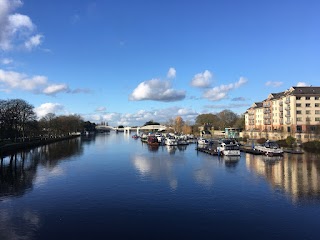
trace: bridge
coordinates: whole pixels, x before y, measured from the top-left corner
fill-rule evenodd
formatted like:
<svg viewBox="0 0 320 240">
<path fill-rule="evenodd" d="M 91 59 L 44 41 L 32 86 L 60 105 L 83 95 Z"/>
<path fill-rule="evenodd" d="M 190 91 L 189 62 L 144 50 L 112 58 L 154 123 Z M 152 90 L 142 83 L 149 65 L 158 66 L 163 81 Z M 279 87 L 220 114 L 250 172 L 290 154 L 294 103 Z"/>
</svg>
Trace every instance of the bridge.
<svg viewBox="0 0 320 240">
<path fill-rule="evenodd" d="M 107 125 L 96 125 L 96 129 L 100 132 L 107 132 L 114 131 L 128 133 L 132 131 L 136 131 L 138 133 L 141 131 L 164 131 L 168 128 L 166 126 L 162 125 L 148 125 L 140 127 L 124 127 L 122 128 L 109 126 Z"/>
</svg>

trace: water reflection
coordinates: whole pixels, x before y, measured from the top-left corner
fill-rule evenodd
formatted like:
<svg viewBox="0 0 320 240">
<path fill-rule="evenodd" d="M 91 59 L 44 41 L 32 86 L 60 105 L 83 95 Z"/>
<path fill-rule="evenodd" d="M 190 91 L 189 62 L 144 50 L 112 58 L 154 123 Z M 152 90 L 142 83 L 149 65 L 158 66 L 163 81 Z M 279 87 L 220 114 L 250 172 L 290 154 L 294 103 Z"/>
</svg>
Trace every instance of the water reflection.
<svg viewBox="0 0 320 240">
<path fill-rule="evenodd" d="M 20 239 L 27 240 L 35 238 L 35 233 L 39 230 L 41 221 L 39 215 L 29 209 L 24 209 L 18 211 L 14 209 L 6 209 L 0 211 L 0 239 L 5 239 L 16 240 Z M 16 226 L 16 222 L 20 222 L 19 227 Z"/>
<path fill-rule="evenodd" d="M 0 201 L 10 196 L 20 196 L 24 194 L 29 190 L 31 190 L 34 184 L 43 183 L 48 176 L 48 172 L 51 175 L 61 175 L 61 170 L 58 166 L 59 162 L 70 158 L 70 157 L 80 155 L 83 151 L 80 143 L 80 139 L 72 139 L 36 148 L 30 151 L 20 152 L 2 159 L 0 167 Z M 38 166 L 42 166 L 46 171 L 38 173 Z"/>
<path fill-rule="evenodd" d="M 170 155 L 165 155 L 157 154 L 152 156 L 148 155 L 133 155 L 132 160 L 134 166 L 139 172 L 142 177 L 151 177 L 153 180 L 158 181 L 164 180 L 168 182 L 171 189 L 173 190 L 177 189 L 178 185 L 178 180 L 174 170 L 174 165 L 185 161 L 183 159 L 175 158 L 171 158 Z"/>
<path fill-rule="evenodd" d="M 208 188 L 213 186 L 214 182 L 214 171 L 216 168 L 218 166 L 222 164 L 222 159 L 218 158 L 214 158 L 207 156 L 201 159 L 199 167 L 193 171 L 193 177 L 197 183 L 198 183 L 203 186 Z"/>
<path fill-rule="evenodd" d="M 320 165 L 319 156 L 306 153 L 302 155 L 298 154 L 286 154 L 282 157 L 277 157 L 257 156 L 246 154 L 246 167 L 253 170 L 258 174 L 266 178 L 273 187 L 284 191 L 290 195 L 293 201 L 306 200 L 313 200 L 315 199 L 320 200 Z"/>
<path fill-rule="evenodd" d="M 229 168 L 236 168 L 239 162 L 240 158 L 240 156 L 223 156 L 223 159 L 226 167 Z"/>
</svg>

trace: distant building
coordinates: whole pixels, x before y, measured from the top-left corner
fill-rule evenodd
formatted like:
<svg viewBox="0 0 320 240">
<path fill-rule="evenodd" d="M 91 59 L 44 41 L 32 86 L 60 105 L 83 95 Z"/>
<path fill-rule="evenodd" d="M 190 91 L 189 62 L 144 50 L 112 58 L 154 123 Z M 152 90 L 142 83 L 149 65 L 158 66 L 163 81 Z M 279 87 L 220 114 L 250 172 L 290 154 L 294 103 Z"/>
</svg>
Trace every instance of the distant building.
<svg viewBox="0 0 320 240">
<path fill-rule="evenodd" d="M 320 87 L 308 86 L 310 87 L 293 87 L 283 92 L 269 94 L 268 98 L 260 102 L 256 102 L 245 112 L 245 129 L 247 134 L 250 133 L 249 137 L 257 138 L 262 137 L 270 138 L 270 136 L 277 139 L 283 139 L 290 135 L 302 141 L 313 140 L 317 138 L 320 132 Z"/>
</svg>

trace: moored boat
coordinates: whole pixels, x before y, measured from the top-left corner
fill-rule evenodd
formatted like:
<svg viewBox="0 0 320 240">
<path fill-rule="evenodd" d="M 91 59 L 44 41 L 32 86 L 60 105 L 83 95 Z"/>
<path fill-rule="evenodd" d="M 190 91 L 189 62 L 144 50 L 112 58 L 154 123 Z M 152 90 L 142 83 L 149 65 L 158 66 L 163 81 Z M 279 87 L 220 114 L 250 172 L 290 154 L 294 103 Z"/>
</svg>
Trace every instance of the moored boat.
<svg viewBox="0 0 320 240">
<path fill-rule="evenodd" d="M 159 146 L 159 143 L 157 137 L 153 136 L 148 136 L 147 144 L 151 146 Z"/>
<path fill-rule="evenodd" d="M 177 146 L 178 145 L 176 139 L 173 137 L 166 137 L 165 140 L 165 145 L 170 146 Z"/>
<path fill-rule="evenodd" d="M 207 139 L 203 138 L 199 138 L 197 142 L 199 145 L 208 145 L 209 143 L 209 141 Z"/>
<path fill-rule="evenodd" d="M 260 145 L 254 146 L 254 150 L 256 150 L 263 153 L 268 156 L 279 156 L 283 155 L 284 151 L 283 150 L 277 143 L 278 142 L 268 140 L 262 145 Z"/>
<path fill-rule="evenodd" d="M 136 134 L 135 134 L 131 136 L 133 137 L 131 138 L 137 139 L 140 137 Z"/>
<path fill-rule="evenodd" d="M 220 154 L 226 156 L 240 156 L 240 147 L 238 143 L 233 139 L 222 139 L 221 141 L 220 139 L 219 147 L 218 145 L 217 150 L 218 154 Z"/>
</svg>

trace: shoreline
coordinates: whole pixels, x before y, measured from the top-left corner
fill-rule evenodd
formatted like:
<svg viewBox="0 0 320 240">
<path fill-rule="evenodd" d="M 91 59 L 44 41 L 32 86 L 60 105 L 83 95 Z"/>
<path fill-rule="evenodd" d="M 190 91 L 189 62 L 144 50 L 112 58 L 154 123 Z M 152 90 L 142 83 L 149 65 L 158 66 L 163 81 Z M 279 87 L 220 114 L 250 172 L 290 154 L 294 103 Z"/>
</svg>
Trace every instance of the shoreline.
<svg viewBox="0 0 320 240">
<path fill-rule="evenodd" d="M 53 143 L 65 140 L 73 139 L 81 136 L 77 135 L 70 135 L 70 136 L 58 138 L 50 138 L 37 140 L 28 142 L 16 143 L 12 143 L 6 144 L 0 147 L 0 158 L 2 159 L 7 156 L 11 154 L 13 154 L 20 151 L 26 150 L 37 147 Z"/>
</svg>

